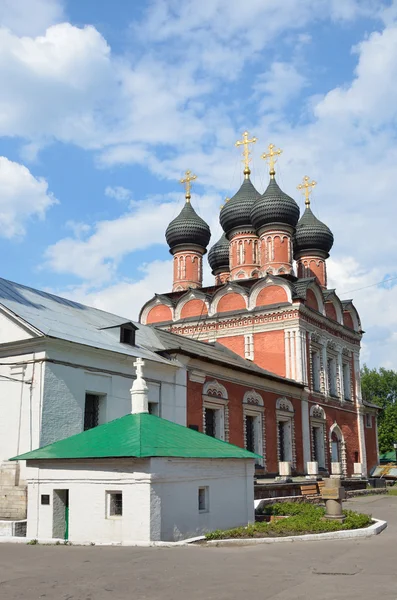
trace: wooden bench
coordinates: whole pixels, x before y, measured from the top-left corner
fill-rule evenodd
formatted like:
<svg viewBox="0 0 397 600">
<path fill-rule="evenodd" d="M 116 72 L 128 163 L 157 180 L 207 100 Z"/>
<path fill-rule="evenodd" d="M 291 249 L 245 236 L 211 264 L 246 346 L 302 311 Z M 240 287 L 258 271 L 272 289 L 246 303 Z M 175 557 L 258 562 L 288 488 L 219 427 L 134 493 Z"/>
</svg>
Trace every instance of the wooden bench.
<svg viewBox="0 0 397 600">
<path fill-rule="evenodd" d="M 319 494 L 318 490 L 317 483 L 312 483 L 314 484 L 305 485 L 301 485 L 300 487 L 301 495 L 306 498 L 310 498 L 317 497 Z"/>
<path fill-rule="evenodd" d="M 324 481 L 318 481 L 317 483 L 320 495 L 321 495 L 322 491 L 324 487 L 325 483 Z"/>
</svg>

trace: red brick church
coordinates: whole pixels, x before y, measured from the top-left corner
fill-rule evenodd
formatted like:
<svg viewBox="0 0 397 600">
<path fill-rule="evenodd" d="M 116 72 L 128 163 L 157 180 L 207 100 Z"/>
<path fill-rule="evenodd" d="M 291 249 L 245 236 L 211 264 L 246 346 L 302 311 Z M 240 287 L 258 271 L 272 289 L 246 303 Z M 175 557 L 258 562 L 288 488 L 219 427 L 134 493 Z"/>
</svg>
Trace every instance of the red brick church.
<svg viewBox="0 0 397 600">
<path fill-rule="evenodd" d="M 276 157 L 282 152 L 271 145 L 264 157 L 270 163 L 270 181 L 263 194 L 256 189 L 250 179 L 250 144 L 246 131 L 240 143 L 244 149 L 244 179 L 239 191 L 221 208 L 220 221 L 224 233 L 208 252 L 208 259 L 215 281 L 210 287 L 202 287 L 202 263 L 211 236 L 209 226 L 195 211 L 191 203 L 191 181 L 196 178 L 188 171 L 183 182 L 186 186 L 185 203 L 180 213 L 166 228 L 166 239 L 173 257 L 173 284 L 171 292 L 155 295 L 141 310 L 140 320 L 177 334 L 212 344 L 221 344 L 262 369 L 261 379 L 255 378 L 252 387 L 221 374 L 215 379 L 189 377 L 187 424 L 263 455 L 263 466 L 266 474 L 277 474 L 279 462 L 289 461 L 295 474 L 306 474 L 308 461 L 317 461 L 320 471 L 331 471 L 331 463 L 340 463 L 343 475 L 367 475 L 378 462 L 376 415 L 376 407 L 363 403 L 360 384 L 360 342 L 363 333 L 359 316 L 351 300 L 340 300 L 334 289 L 327 288 L 327 259 L 334 242 L 333 233 L 313 213 L 310 206 L 310 193 L 315 184 L 306 176 L 299 187 L 305 194 L 306 209 L 301 217 L 298 204 L 278 186 L 275 175 Z"/>
</svg>

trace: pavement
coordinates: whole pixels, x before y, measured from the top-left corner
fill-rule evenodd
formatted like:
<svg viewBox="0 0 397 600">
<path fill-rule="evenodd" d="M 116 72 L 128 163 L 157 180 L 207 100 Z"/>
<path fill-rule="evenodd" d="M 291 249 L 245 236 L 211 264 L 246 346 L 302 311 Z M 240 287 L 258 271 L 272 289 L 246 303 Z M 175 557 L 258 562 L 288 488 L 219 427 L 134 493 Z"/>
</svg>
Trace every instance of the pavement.
<svg viewBox="0 0 397 600">
<path fill-rule="evenodd" d="M 369 599 L 397 600 L 397 496 L 371 496 L 347 501 L 344 506 L 388 521 L 388 528 L 380 535 L 365 539 L 305 542 L 239 547 L 207 547 L 199 546 L 160 548 L 54 546 L 15 544 L 0 544 L 0 600 L 105 600 L 243 600 L 288 600 L 308 600 Z"/>
</svg>

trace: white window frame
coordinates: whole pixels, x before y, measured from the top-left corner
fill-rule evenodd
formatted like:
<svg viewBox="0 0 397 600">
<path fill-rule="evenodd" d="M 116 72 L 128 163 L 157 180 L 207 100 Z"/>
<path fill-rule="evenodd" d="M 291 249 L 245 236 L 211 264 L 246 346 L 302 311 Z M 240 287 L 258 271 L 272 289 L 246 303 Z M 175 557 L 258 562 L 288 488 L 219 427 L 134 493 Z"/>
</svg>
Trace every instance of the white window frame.
<svg viewBox="0 0 397 600">
<path fill-rule="evenodd" d="M 120 490 L 107 490 L 106 493 L 106 518 L 109 519 L 121 519 L 123 516 L 123 492 Z M 121 514 L 111 514 L 112 500 L 112 496 L 116 495 L 117 494 L 121 494 L 122 500 Z"/>
<path fill-rule="evenodd" d="M 342 363 L 343 381 L 343 395 L 345 400 L 351 400 L 351 365 L 347 362 L 343 361 Z"/>
<path fill-rule="evenodd" d="M 198 498 L 197 496 L 198 502 L 198 511 L 200 514 L 209 512 L 209 486 L 199 486 L 198 491 Z M 204 496 L 204 508 L 200 508 L 200 495 L 203 494 Z"/>
<path fill-rule="evenodd" d="M 254 337 L 252 333 L 248 334 L 244 334 L 245 349 L 245 359 L 253 361 L 254 359 Z"/>
<path fill-rule="evenodd" d="M 311 347 L 311 366 L 312 388 L 313 392 L 321 393 L 321 360 L 320 349 L 316 347 Z"/>
<path fill-rule="evenodd" d="M 327 363 L 326 368 L 328 384 L 328 395 L 336 399 L 337 395 L 337 360 L 336 356 L 327 353 Z"/>
</svg>

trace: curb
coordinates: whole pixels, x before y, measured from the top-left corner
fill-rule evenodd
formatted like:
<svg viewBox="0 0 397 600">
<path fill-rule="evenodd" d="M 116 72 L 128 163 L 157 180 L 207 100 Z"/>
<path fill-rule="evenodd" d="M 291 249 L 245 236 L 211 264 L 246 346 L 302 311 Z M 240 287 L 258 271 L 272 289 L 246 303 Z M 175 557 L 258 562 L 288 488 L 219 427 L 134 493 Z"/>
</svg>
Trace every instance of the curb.
<svg viewBox="0 0 397 600">
<path fill-rule="evenodd" d="M 65 540 L 52 538 L 46 539 L 37 539 L 35 544 L 30 545 L 57 545 L 80 546 L 106 546 L 129 547 L 163 547 L 168 548 L 182 546 L 192 546 L 196 542 L 205 540 L 205 536 L 197 536 L 195 537 L 175 542 L 159 541 L 137 541 L 115 542 L 99 542 L 95 543 L 87 541 L 75 542 L 65 542 Z M 0 543 L 6 543 L 23 544 L 27 545 L 35 539 L 33 538 L 6 536 L 0 536 Z"/>
<path fill-rule="evenodd" d="M 266 544 L 288 542 L 303 542 L 312 541 L 331 540 L 365 538 L 380 534 L 387 526 L 387 522 L 373 518 L 374 523 L 368 527 L 354 530 L 345 530 L 315 534 L 310 534 L 295 536 L 272 538 L 237 538 L 218 540 L 208 540 L 207 545 L 219 546 L 228 545 L 251 545 Z"/>
</svg>

